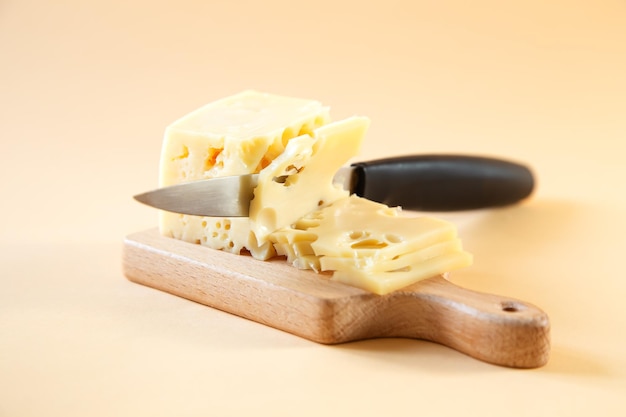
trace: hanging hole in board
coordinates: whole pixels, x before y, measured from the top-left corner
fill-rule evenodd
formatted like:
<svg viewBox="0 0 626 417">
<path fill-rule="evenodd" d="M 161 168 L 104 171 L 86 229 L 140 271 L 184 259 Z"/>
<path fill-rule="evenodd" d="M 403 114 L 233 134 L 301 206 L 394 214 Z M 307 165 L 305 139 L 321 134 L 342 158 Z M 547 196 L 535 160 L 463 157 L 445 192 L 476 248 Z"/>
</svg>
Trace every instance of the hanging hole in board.
<svg viewBox="0 0 626 417">
<path fill-rule="evenodd" d="M 502 311 L 510 313 L 514 313 L 519 312 L 525 310 L 525 306 L 522 304 L 517 302 L 511 301 L 505 301 L 501 303 L 501 305 Z"/>
</svg>

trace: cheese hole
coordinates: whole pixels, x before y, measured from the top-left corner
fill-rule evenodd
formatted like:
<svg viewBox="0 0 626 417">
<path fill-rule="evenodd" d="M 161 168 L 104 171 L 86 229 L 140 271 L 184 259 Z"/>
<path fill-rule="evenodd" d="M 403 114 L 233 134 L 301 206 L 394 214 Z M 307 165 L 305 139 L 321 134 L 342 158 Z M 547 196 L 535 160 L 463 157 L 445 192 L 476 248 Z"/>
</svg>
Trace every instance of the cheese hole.
<svg viewBox="0 0 626 417">
<path fill-rule="evenodd" d="M 272 178 L 272 181 L 281 184 L 285 184 L 289 175 L 283 175 L 281 176 L 277 176 Z"/>
<path fill-rule="evenodd" d="M 189 155 L 189 150 L 187 146 L 183 145 L 182 150 L 180 154 L 170 159 L 173 161 L 176 160 L 186 159 Z"/>
<path fill-rule="evenodd" d="M 286 187 L 288 187 L 297 183 L 299 179 L 299 177 L 296 172 L 296 174 L 284 175 L 273 177 L 272 180 L 273 181 Z"/>
<path fill-rule="evenodd" d="M 231 228 L 231 223 L 228 221 L 226 221 L 224 225 L 224 229 L 226 230 L 230 230 Z"/>
<path fill-rule="evenodd" d="M 206 228 L 207 226 L 207 221 L 202 221 L 201 226 L 203 227 L 201 228 Z"/>
<path fill-rule="evenodd" d="M 219 229 L 221 228 L 221 224 L 219 221 L 215 223 L 215 227 Z"/>
<path fill-rule="evenodd" d="M 374 239 L 366 239 L 359 241 L 352 244 L 350 248 L 357 249 L 381 249 L 386 247 L 389 245 L 385 242 L 381 242 L 380 240 Z"/>
<path fill-rule="evenodd" d="M 229 240 L 228 247 L 232 249 L 234 246 L 234 242 L 230 241 Z"/>
<path fill-rule="evenodd" d="M 313 212 L 309 217 L 309 219 L 314 220 L 323 220 L 324 217 L 322 213 L 320 212 Z"/>
<path fill-rule="evenodd" d="M 304 166 L 300 167 L 294 166 L 296 165 L 290 164 L 285 170 L 286 174 L 290 174 L 289 175 L 300 173 L 304 168 Z"/>
<path fill-rule="evenodd" d="M 323 200 L 319 200 L 318 202 L 318 206 L 322 206 L 324 203 L 324 201 Z"/>
<path fill-rule="evenodd" d="M 294 137 L 294 133 L 292 129 L 291 128 L 287 128 L 283 131 L 282 135 L 281 140 L 283 147 L 286 146 L 286 145 L 290 139 Z"/>
<path fill-rule="evenodd" d="M 307 229 L 316 227 L 320 225 L 320 223 L 319 219 L 315 218 L 303 218 L 296 221 L 293 225 L 292 223 L 291 227 L 298 230 L 307 230 Z"/>
<path fill-rule="evenodd" d="M 271 163 L 272 159 L 266 155 L 264 156 L 263 156 L 260 162 L 255 171 L 259 171 L 263 169 L 269 165 Z"/>
<path fill-rule="evenodd" d="M 411 271 L 411 267 L 410 266 L 406 266 L 406 267 L 399 268 L 394 270 L 386 271 L 391 273 L 398 272 L 409 272 Z"/>
<path fill-rule="evenodd" d="M 306 124 L 299 129 L 298 136 L 301 136 L 306 134 L 311 135 L 312 133 L 312 129 Z"/>
<path fill-rule="evenodd" d="M 352 231 L 349 236 L 351 240 L 356 240 L 362 237 L 363 236 L 363 232 L 361 231 Z"/>
<path fill-rule="evenodd" d="M 384 239 L 391 243 L 398 243 L 402 242 L 402 238 L 400 236 L 393 234 L 386 234 Z"/>
<path fill-rule="evenodd" d="M 358 230 L 360 231 L 353 231 L 349 234 L 349 238 L 353 240 L 357 240 L 362 238 L 366 238 L 370 236 L 371 234 L 370 232 L 366 231 Z"/>
<path fill-rule="evenodd" d="M 207 151 L 207 156 L 204 163 L 204 170 L 207 171 L 211 169 L 216 163 L 218 157 L 221 153 L 223 149 L 219 148 L 213 148 L 209 147 Z"/>
</svg>

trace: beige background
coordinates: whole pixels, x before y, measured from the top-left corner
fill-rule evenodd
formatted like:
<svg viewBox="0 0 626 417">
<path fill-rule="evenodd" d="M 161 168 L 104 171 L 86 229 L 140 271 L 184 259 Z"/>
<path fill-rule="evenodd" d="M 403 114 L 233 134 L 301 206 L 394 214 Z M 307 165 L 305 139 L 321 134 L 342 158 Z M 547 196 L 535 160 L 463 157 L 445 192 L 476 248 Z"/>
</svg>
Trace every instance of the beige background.
<svg viewBox="0 0 626 417">
<path fill-rule="evenodd" d="M 626 2 L 617 0 L 443 1 L 208 1 L 0 0 L 0 416 L 251 415 L 538 415 L 622 415 L 626 405 L 626 323 L 624 261 L 626 246 Z M 522 205 L 504 209 L 444 215 L 457 223 L 466 248 L 475 254 L 475 265 L 454 275 L 454 281 L 468 288 L 517 297 L 541 306 L 552 318 L 552 360 L 542 369 L 522 371 L 487 365 L 441 346 L 416 340 L 378 340 L 328 347 L 125 281 L 120 268 L 121 243 L 124 235 L 156 226 L 156 212 L 133 202 L 131 195 L 155 187 L 161 138 L 166 124 L 202 104 L 247 88 L 319 100 L 331 106 L 335 118 L 362 113 L 373 121 L 361 159 L 408 153 L 448 152 L 493 155 L 530 163 L 539 179 L 535 195 Z"/>
</svg>

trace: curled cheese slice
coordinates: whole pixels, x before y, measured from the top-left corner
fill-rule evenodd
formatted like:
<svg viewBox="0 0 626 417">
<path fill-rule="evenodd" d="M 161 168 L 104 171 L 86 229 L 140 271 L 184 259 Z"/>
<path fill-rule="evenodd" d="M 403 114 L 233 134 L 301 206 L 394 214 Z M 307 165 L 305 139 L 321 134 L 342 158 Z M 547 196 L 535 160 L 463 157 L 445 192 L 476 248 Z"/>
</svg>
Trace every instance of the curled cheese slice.
<svg viewBox="0 0 626 417">
<path fill-rule="evenodd" d="M 269 234 L 280 228 L 288 226 L 307 214 L 348 196 L 348 192 L 332 182 L 333 178 L 338 169 L 357 153 L 369 124 L 369 118 L 355 116 L 347 119 L 327 124 L 314 130 L 311 135 L 304 135 L 290 140 L 283 152 L 259 173 L 258 183 L 250 207 L 250 215 L 251 229 L 255 234 L 259 242 L 265 242 Z"/>
</svg>

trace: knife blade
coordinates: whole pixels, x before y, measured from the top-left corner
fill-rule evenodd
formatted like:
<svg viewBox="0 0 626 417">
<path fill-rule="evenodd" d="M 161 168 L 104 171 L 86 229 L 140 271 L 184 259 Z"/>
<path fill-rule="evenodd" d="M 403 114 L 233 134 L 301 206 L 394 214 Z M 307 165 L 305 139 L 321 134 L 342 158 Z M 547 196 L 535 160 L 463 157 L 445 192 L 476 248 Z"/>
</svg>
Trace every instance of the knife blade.
<svg viewBox="0 0 626 417">
<path fill-rule="evenodd" d="M 338 171 L 333 182 L 340 184 L 348 191 L 365 198 L 392 206 L 400 206 L 407 210 L 426 211 L 444 211 L 469 210 L 503 206 L 517 203 L 529 196 L 534 189 L 534 175 L 528 167 L 519 163 L 502 159 L 480 156 L 431 154 L 427 155 L 409 155 L 355 163 Z M 159 209 L 184 214 L 218 217 L 248 217 L 249 207 L 258 178 L 258 173 L 192 181 L 162 188 L 133 196 L 137 201 Z"/>
</svg>

